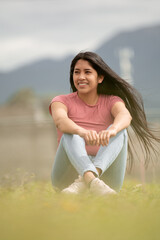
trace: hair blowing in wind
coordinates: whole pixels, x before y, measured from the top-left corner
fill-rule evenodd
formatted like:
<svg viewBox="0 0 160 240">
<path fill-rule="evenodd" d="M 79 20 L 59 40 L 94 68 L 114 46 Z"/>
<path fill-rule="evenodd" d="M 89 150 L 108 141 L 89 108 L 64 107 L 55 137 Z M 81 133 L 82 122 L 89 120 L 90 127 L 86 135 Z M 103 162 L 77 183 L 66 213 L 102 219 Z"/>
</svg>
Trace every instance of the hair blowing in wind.
<svg viewBox="0 0 160 240">
<path fill-rule="evenodd" d="M 124 102 L 126 106 L 132 117 L 131 126 L 139 142 L 142 147 L 145 159 L 145 165 L 148 165 L 149 161 L 152 157 L 153 153 L 157 153 L 156 143 L 159 142 L 160 144 L 160 138 L 155 135 L 153 129 L 150 128 L 146 118 L 146 115 L 144 109 L 143 101 L 140 93 L 132 86 L 113 71 L 103 60 L 100 56 L 95 53 L 91 52 L 80 52 L 72 61 L 70 69 L 70 83 L 72 91 L 75 93 L 76 89 L 73 82 L 73 73 L 75 65 L 78 60 L 82 59 L 88 61 L 91 65 L 97 72 L 98 76 L 103 75 L 104 79 L 102 83 L 98 85 L 98 89 L 97 90 L 98 94 L 111 95 L 119 96 Z M 133 160 L 133 153 L 132 149 L 134 149 L 134 143 L 130 133 L 129 135 L 129 143 L 128 147 L 129 153 L 130 166 L 132 166 Z"/>
</svg>

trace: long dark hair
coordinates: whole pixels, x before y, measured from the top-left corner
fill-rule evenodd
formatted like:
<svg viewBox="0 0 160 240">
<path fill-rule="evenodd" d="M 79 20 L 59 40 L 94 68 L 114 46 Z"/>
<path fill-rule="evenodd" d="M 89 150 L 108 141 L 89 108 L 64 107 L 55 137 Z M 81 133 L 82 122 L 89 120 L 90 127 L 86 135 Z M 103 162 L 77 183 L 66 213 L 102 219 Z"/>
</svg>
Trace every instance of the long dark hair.
<svg viewBox="0 0 160 240">
<path fill-rule="evenodd" d="M 77 91 L 74 85 L 73 80 L 73 73 L 76 62 L 81 59 L 87 60 L 90 64 L 97 72 L 99 76 L 103 75 L 104 79 L 102 83 L 98 84 L 97 93 L 99 94 L 119 96 L 125 103 L 126 107 L 129 111 L 132 117 L 131 126 L 140 144 L 143 148 L 145 155 L 145 162 L 146 166 L 148 165 L 152 150 L 156 153 L 155 141 L 160 142 L 159 138 L 155 136 L 149 127 L 147 122 L 142 98 L 139 92 L 132 86 L 113 71 L 103 60 L 100 56 L 95 53 L 91 52 L 81 52 L 75 56 L 71 63 L 70 70 L 70 82 L 71 88 L 73 92 Z M 132 167 L 133 159 L 132 149 L 135 148 L 131 137 L 129 133 L 129 140 L 130 140 L 128 145 L 130 168 Z"/>
</svg>

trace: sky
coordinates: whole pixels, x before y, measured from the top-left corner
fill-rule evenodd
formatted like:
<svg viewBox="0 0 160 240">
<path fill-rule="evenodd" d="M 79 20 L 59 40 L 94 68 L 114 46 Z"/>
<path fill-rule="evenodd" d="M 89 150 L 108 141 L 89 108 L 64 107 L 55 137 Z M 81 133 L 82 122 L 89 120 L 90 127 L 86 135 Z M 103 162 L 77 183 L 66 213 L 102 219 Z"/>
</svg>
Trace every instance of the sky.
<svg viewBox="0 0 160 240">
<path fill-rule="evenodd" d="M 138 28 L 160 24 L 160 0 L 77 0 L 0 0 L 0 71 L 8 71 L 33 61 L 43 58 L 61 58 L 71 54 L 76 54 L 80 51 L 85 50 L 93 51 L 97 48 L 104 42 L 110 39 L 115 35 L 122 31 L 131 31 Z"/>
</svg>

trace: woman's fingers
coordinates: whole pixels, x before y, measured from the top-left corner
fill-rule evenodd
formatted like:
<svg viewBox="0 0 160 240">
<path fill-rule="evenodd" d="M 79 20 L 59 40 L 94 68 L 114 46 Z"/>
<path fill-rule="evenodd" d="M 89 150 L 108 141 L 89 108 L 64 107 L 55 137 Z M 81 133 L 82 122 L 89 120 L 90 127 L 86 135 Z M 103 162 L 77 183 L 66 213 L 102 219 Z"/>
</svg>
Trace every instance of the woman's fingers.
<svg viewBox="0 0 160 240">
<path fill-rule="evenodd" d="M 99 133 L 99 137 L 100 143 L 103 147 L 104 146 L 108 145 L 109 141 L 109 133 L 106 131 L 102 131 Z"/>
<path fill-rule="evenodd" d="M 99 136 L 95 130 L 92 134 L 93 134 L 93 145 L 98 145 L 99 143 Z"/>
<path fill-rule="evenodd" d="M 85 136 L 85 140 L 88 145 L 97 145 L 99 142 L 99 137 L 96 131 L 90 130 L 88 130 Z"/>
<path fill-rule="evenodd" d="M 96 131 L 91 130 L 89 133 L 90 145 L 96 145 L 97 143 L 98 135 Z"/>
<path fill-rule="evenodd" d="M 95 145 L 100 146 L 98 145 L 107 146 L 109 143 L 109 141 L 111 137 L 116 135 L 117 133 L 118 132 L 114 129 L 107 129 L 109 130 L 104 130 L 98 133 L 100 134 L 97 134 L 97 132 L 93 130 L 87 130 L 84 137 L 85 140 L 87 145 Z"/>
<path fill-rule="evenodd" d="M 117 133 L 115 129 L 110 129 L 102 131 L 99 133 L 99 140 L 101 145 L 103 146 L 107 146 L 109 143 L 110 138 L 116 135 Z"/>
</svg>

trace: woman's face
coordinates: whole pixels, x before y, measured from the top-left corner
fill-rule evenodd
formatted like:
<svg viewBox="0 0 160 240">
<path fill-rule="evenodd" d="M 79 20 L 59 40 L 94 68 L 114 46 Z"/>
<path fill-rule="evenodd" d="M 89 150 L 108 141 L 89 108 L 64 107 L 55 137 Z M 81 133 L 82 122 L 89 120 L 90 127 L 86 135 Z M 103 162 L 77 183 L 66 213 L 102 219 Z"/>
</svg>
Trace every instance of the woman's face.
<svg viewBox="0 0 160 240">
<path fill-rule="evenodd" d="M 96 93 L 97 95 L 97 88 L 98 84 L 102 82 L 103 80 L 103 76 L 98 76 L 97 72 L 96 71 L 91 65 L 88 61 L 80 59 L 80 61 L 79 59 L 75 65 L 73 73 L 73 80 L 75 87 L 79 93 Z"/>
</svg>

